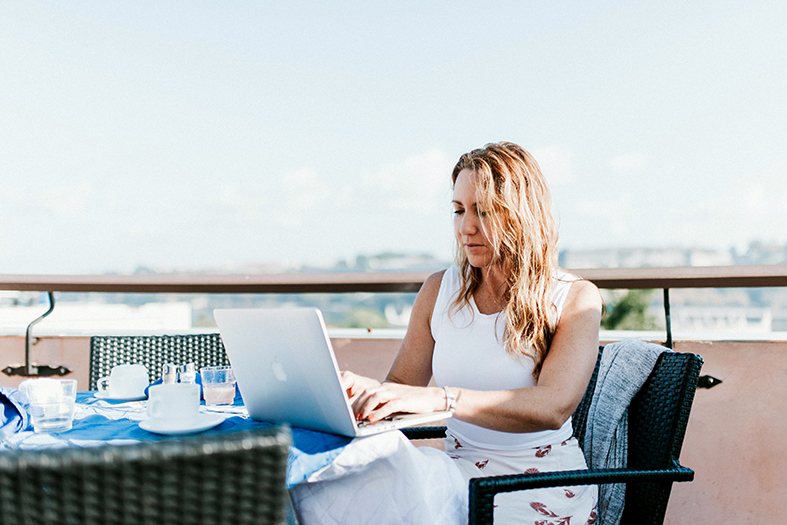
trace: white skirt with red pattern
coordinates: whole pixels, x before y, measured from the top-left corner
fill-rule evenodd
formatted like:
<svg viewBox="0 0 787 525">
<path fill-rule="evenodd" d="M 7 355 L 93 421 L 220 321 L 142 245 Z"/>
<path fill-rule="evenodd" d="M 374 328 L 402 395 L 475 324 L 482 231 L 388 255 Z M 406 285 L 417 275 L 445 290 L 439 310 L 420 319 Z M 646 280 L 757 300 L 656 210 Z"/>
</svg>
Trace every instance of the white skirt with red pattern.
<svg viewBox="0 0 787 525">
<path fill-rule="evenodd" d="M 381 434 L 352 440 L 330 465 L 313 474 L 304 482 L 291 489 L 291 495 L 302 525 L 397 525 L 405 523 L 415 525 L 462 525 L 467 523 L 469 478 L 530 471 L 569 470 L 586 468 L 583 455 L 575 439 L 537 449 L 509 451 L 485 450 L 463 445 L 450 435 L 446 440 L 446 452 L 430 447 L 416 447 L 400 432 L 388 432 Z M 573 525 L 593 524 L 596 520 L 596 486 L 539 489 L 496 495 L 494 524 Z"/>
<path fill-rule="evenodd" d="M 446 454 L 453 459 L 466 480 L 471 478 L 513 474 L 586 469 L 585 459 L 576 439 L 572 438 L 560 443 L 524 450 L 500 450 L 484 449 L 464 443 L 450 432 L 444 440 Z M 573 525 L 594 524 L 597 520 L 597 485 L 588 486 L 554 487 L 496 494 L 494 502 L 494 524 Z"/>
</svg>

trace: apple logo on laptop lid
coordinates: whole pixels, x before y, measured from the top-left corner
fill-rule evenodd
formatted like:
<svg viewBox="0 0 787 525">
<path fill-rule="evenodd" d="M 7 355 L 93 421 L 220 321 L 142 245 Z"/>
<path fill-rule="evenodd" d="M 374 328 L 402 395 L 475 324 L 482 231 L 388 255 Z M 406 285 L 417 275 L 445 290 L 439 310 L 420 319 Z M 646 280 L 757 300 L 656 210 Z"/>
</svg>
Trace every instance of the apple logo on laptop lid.
<svg viewBox="0 0 787 525">
<path fill-rule="evenodd" d="M 282 364 L 278 359 L 279 358 L 274 358 L 271 364 L 271 369 L 275 378 L 281 382 L 287 382 L 287 375 Z"/>
</svg>

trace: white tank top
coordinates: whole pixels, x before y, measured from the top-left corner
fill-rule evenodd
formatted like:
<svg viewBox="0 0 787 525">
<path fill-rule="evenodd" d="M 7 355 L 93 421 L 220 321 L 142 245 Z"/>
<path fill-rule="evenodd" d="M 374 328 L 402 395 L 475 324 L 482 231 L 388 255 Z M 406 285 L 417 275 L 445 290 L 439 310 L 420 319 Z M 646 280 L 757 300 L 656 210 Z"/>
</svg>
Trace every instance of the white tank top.
<svg viewBox="0 0 787 525">
<path fill-rule="evenodd" d="M 533 376 L 534 361 L 529 357 L 515 357 L 508 353 L 503 346 L 505 327 L 505 319 L 502 313 L 487 315 L 480 313 L 472 297 L 469 306 L 448 311 L 459 291 L 460 284 L 458 267 L 454 265 L 444 273 L 431 320 L 431 330 L 435 343 L 432 365 L 435 382 L 438 386 L 450 386 L 482 391 L 515 389 L 536 386 L 537 382 Z M 514 433 L 491 430 L 450 417 L 447 421 L 448 430 L 461 440 L 476 447 L 489 449 L 508 450 L 533 448 L 561 442 L 570 438 L 573 432 L 570 417 L 560 429 L 525 433 Z M 578 278 L 567 273 L 559 272 L 555 281 L 553 299 L 559 319 L 571 283 Z"/>
</svg>

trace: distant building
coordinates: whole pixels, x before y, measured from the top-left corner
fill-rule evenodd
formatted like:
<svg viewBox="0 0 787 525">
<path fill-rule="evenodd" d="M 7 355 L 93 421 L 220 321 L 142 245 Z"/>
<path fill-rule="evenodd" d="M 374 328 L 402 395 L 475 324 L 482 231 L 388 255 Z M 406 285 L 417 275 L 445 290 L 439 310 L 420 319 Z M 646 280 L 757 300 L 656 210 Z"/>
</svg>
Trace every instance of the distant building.
<svg viewBox="0 0 787 525">
<path fill-rule="evenodd" d="M 363 255 L 356 257 L 355 265 L 352 269 L 355 271 L 381 272 L 386 271 L 436 271 L 447 267 L 452 262 L 439 260 L 429 254 L 413 254 L 383 253 L 373 256 L 365 256 Z"/>
<path fill-rule="evenodd" d="M 787 264 L 787 245 L 767 244 L 757 241 L 749 244 L 747 251 L 740 254 L 734 253 L 735 264 L 754 264 L 758 265 L 779 264 Z"/>
<path fill-rule="evenodd" d="M 136 306 L 125 304 L 111 304 L 91 302 L 63 302 L 57 303 L 51 314 L 36 325 L 35 333 L 50 333 L 54 331 L 85 331 L 91 333 L 113 331 L 189 331 L 192 327 L 192 306 L 186 302 L 152 302 Z M 0 331 L 7 333 L 25 333 L 27 325 L 47 310 L 46 304 L 36 306 L 0 306 Z"/>
<path fill-rule="evenodd" d="M 719 250 L 696 248 L 614 248 L 610 249 L 576 250 L 568 249 L 561 251 L 559 261 L 561 266 L 568 269 L 599 268 L 673 267 L 678 266 L 720 266 L 737 264 L 732 250 Z"/>
<path fill-rule="evenodd" d="M 721 250 L 699 249 L 689 249 L 688 262 L 688 266 L 724 266 L 736 264 L 732 250 Z"/>
<path fill-rule="evenodd" d="M 725 332 L 748 333 L 765 333 L 773 331 L 773 314 L 770 308 L 751 308 L 692 306 L 674 307 L 671 312 L 672 326 L 674 331 L 689 332 Z"/>
</svg>

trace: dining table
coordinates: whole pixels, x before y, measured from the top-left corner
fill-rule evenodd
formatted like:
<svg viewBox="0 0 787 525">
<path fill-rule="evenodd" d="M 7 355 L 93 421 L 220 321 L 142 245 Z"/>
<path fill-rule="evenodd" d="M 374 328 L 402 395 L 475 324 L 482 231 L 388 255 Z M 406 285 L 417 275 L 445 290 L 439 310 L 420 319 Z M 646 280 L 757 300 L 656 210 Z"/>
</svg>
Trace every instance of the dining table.
<svg viewBox="0 0 787 525">
<path fill-rule="evenodd" d="M 143 429 L 139 424 L 147 419 L 146 400 L 118 401 L 97 397 L 95 391 L 77 392 L 74 418 L 72 428 L 68 431 L 52 433 L 34 433 L 32 425 L 20 424 L 15 430 L 0 432 L 0 451 L 25 450 L 41 450 L 66 447 L 88 447 L 106 445 L 120 446 L 160 440 L 178 439 L 184 436 L 153 433 Z M 347 437 L 295 427 L 291 427 L 292 443 L 289 450 L 286 483 L 288 489 L 304 481 L 311 475 L 329 465 L 353 439 Z M 201 432 L 226 433 L 272 426 L 269 422 L 253 420 L 249 416 L 238 391 L 231 405 L 216 405 L 208 406 L 201 402 L 200 412 L 220 414 L 225 418 L 218 425 Z M 10 403 L 6 403 L 5 412 L 9 412 Z M 19 412 L 25 411 L 16 403 Z"/>
</svg>

